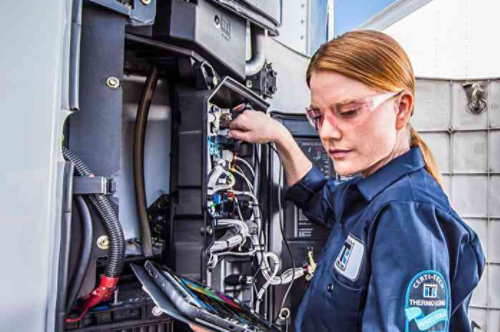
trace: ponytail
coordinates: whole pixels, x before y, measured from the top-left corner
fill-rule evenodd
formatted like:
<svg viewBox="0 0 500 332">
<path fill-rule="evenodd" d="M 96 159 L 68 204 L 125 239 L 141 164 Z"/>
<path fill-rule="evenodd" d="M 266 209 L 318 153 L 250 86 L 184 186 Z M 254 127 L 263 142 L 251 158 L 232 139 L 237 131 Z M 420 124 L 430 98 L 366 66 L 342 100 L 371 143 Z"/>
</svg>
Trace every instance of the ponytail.
<svg viewBox="0 0 500 332">
<path fill-rule="evenodd" d="M 418 146 L 421 150 L 424 158 L 425 164 L 425 168 L 441 187 L 445 192 L 444 182 L 434 157 L 430 149 L 427 145 L 422 139 L 418 132 L 409 124 L 411 140 L 410 143 L 410 147 L 414 147 Z"/>
</svg>

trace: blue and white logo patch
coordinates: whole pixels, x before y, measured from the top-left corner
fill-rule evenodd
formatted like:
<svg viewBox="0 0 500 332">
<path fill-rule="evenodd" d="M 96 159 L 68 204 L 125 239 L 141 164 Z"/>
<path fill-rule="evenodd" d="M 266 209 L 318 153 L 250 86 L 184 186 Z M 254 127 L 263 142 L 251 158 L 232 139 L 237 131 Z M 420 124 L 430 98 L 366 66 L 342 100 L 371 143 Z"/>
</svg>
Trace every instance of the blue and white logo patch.
<svg viewBox="0 0 500 332">
<path fill-rule="evenodd" d="M 364 256 L 365 247 L 363 242 L 351 235 L 349 235 L 345 241 L 343 246 L 338 255 L 336 260 L 334 264 L 336 271 L 343 276 L 353 281 L 354 281 L 359 277 L 359 273 L 361 268 Z"/>
<path fill-rule="evenodd" d="M 433 270 L 427 270 L 419 273 L 413 277 L 407 288 L 406 294 L 405 311 L 405 332 L 435 331 L 447 331 L 449 316 L 448 310 L 449 296 L 449 290 L 447 286 L 445 278 L 438 272 Z"/>
</svg>

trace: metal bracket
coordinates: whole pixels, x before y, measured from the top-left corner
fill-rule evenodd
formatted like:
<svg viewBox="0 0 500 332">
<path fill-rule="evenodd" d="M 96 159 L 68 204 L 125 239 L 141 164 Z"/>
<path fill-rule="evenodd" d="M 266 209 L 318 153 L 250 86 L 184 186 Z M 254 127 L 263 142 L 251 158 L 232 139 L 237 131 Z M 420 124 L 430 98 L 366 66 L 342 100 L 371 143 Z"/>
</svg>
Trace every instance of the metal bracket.
<svg viewBox="0 0 500 332">
<path fill-rule="evenodd" d="M 467 110 L 474 114 L 479 114 L 483 112 L 487 107 L 486 94 L 484 90 L 479 83 L 467 83 L 463 85 L 463 86 L 466 91 L 468 97 Z"/>
<path fill-rule="evenodd" d="M 73 195 L 85 195 L 98 194 L 111 195 L 116 192 L 116 183 L 114 179 L 101 176 L 90 177 L 80 176 L 75 176 L 73 183 Z"/>
<path fill-rule="evenodd" d="M 195 63 L 193 70 L 194 70 L 196 86 L 197 90 L 208 90 L 212 89 L 216 87 L 219 81 L 217 76 L 214 70 L 211 65 L 206 62 L 199 63 Z"/>
<path fill-rule="evenodd" d="M 257 93 L 265 98 L 272 98 L 277 91 L 277 78 L 278 72 L 272 68 L 272 63 L 266 63 L 262 69 L 256 74 L 252 76 L 247 77 L 246 84 L 247 88 L 251 89 Z"/>
</svg>

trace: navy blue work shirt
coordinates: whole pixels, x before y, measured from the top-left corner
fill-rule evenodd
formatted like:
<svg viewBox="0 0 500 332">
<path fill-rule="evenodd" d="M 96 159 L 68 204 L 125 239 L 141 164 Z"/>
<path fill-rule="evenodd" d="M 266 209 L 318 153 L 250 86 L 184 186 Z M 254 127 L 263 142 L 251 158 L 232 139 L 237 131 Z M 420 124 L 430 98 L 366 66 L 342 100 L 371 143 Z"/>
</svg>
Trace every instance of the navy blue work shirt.
<svg viewBox="0 0 500 332">
<path fill-rule="evenodd" d="M 392 160 L 367 178 L 357 177 L 341 183 L 325 179 L 323 175 L 315 166 L 298 182 L 287 190 L 286 197 L 302 209 L 309 219 L 332 229 L 312 280 L 301 303 L 295 322 L 295 330 L 320 332 L 327 331 L 471 331 L 468 315 L 468 307 L 472 292 L 480 280 L 485 264 L 485 258 L 477 235 L 457 214 L 452 208 L 445 193 L 425 168 L 423 156 L 419 147 L 413 147 L 407 152 Z"/>
</svg>

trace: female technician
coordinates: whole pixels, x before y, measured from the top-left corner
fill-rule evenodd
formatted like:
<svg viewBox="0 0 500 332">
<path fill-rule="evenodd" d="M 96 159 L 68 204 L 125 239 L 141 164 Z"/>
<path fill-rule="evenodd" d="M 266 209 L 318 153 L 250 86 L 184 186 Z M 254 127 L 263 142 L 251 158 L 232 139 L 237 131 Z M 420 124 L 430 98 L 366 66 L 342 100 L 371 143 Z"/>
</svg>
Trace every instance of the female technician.
<svg viewBox="0 0 500 332">
<path fill-rule="evenodd" d="M 317 130 L 325 149 L 331 157 L 338 175 L 361 174 L 338 185 L 332 180 L 325 180 L 321 172 L 311 164 L 284 126 L 260 112 L 246 111 L 230 124 L 229 136 L 255 143 L 274 142 L 283 162 L 289 186 L 286 197 L 300 207 L 310 219 L 332 229 L 315 274 L 299 308 L 295 323 L 295 331 L 471 331 L 467 313 L 470 297 L 482 274 L 485 260 L 478 237 L 453 210 L 443 189 L 443 181 L 431 152 L 408 121 L 415 110 L 415 77 L 408 57 L 397 42 L 383 33 L 372 31 L 358 31 L 347 33 L 323 45 L 312 58 L 307 71 L 307 80 L 311 93 L 311 106 L 306 109 L 307 118 Z"/>
</svg>

